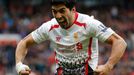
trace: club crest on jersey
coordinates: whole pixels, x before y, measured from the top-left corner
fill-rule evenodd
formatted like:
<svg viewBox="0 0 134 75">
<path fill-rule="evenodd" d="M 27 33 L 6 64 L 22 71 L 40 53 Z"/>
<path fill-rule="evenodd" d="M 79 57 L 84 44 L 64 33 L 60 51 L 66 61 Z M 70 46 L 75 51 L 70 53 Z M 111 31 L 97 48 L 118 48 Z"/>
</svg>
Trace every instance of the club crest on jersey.
<svg viewBox="0 0 134 75">
<path fill-rule="evenodd" d="M 61 36 L 56 36 L 56 41 L 59 42 L 61 40 Z"/>
<path fill-rule="evenodd" d="M 74 33 L 74 38 L 75 42 L 78 42 L 78 32 Z"/>
</svg>

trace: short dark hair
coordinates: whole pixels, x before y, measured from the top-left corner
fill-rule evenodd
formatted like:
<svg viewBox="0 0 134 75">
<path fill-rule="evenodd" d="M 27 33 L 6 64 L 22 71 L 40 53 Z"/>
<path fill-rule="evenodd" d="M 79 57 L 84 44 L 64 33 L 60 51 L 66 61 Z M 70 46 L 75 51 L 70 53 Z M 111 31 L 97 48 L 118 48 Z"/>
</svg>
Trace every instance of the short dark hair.
<svg viewBox="0 0 134 75">
<path fill-rule="evenodd" d="M 51 0 L 51 5 L 63 4 L 64 3 L 66 7 L 70 9 L 70 10 L 75 6 L 76 2 L 76 0 Z"/>
</svg>

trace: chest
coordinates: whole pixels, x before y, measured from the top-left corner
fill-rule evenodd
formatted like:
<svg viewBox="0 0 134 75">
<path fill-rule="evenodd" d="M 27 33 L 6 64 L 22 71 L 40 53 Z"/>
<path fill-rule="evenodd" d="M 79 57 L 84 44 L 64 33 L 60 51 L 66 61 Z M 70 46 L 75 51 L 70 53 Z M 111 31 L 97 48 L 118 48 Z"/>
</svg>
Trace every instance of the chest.
<svg viewBox="0 0 134 75">
<path fill-rule="evenodd" d="M 86 39 L 87 38 L 86 33 L 84 29 L 80 29 L 70 30 L 71 31 L 67 30 L 59 30 L 61 29 L 57 30 L 59 29 L 55 30 L 49 33 L 51 34 L 49 34 L 50 40 L 51 40 L 56 43 L 67 45 L 72 45 L 82 41 Z"/>
</svg>

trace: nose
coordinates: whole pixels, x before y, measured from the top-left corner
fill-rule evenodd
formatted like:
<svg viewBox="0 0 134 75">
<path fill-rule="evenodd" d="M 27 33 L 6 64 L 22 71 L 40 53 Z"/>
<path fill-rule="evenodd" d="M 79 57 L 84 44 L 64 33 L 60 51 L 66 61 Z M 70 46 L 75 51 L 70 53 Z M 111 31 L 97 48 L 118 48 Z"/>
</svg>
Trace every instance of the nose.
<svg viewBox="0 0 134 75">
<path fill-rule="evenodd" d="M 61 14 L 62 13 L 57 12 L 55 15 L 56 18 L 60 19 L 62 17 Z"/>
</svg>

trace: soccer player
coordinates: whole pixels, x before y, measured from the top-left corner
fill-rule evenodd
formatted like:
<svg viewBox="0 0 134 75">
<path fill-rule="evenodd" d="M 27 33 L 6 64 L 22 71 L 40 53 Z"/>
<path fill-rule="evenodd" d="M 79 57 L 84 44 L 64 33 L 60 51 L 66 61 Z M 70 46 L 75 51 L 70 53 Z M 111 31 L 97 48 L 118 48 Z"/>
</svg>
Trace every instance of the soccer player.
<svg viewBox="0 0 134 75">
<path fill-rule="evenodd" d="M 17 46 L 16 53 L 16 68 L 17 72 L 21 75 L 26 74 L 30 74 L 30 69 L 27 65 L 23 63 L 23 61 L 27 53 L 29 47 L 35 44 L 38 44 L 46 40 L 50 40 L 52 42 L 54 51 L 55 51 L 56 57 L 55 55 L 57 72 L 54 73 L 57 75 L 94 75 L 95 72 L 99 75 L 106 75 L 110 73 L 116 63 L 119 61 L 123 54 L 126 48 L 126 43 L 121 36 L 120 36 L 110 28 L 106 27 L 104 24 L 97 20 L 92 17 L 88 16 L 88 15 L 77 12 L 75 8 L 75 0 L 52 0 L 51 3 L 52 7 L 51 7 L 54 18 L 47 22 L 42 24 L 39 28 L 32 32 L 27 36 L 23 39 L 21 40 Z M 98 40 L 105 43 L 112 45 L 111 54 L 108 60 L 105 64 L 99 65 L 98 64 Z"/>
</svg>

